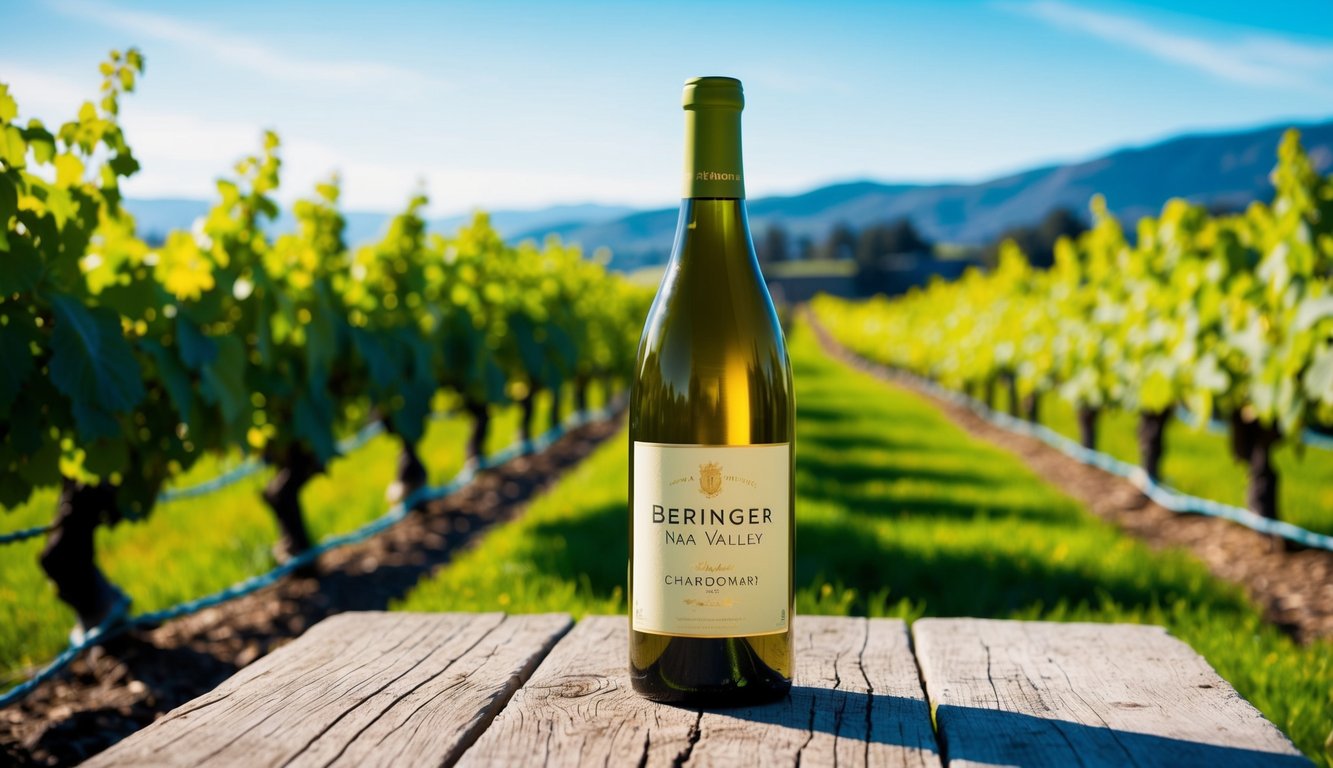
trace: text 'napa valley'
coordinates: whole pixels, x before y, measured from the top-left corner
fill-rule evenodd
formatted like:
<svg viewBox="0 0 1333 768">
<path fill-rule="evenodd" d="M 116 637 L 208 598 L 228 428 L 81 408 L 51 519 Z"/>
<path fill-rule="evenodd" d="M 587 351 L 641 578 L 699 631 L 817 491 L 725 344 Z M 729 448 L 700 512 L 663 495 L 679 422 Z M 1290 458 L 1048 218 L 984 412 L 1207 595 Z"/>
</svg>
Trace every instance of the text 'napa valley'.
<svg viewBox="0 0 1333 768">
<path fill-rule="evenodd" d="M 726 531 L 721 526 L 752 526 L 772 523 L 773 511 L 768 507 L 734 508 L 677 508 L 654 504 L 652 508 L 652 523 L 665 526 L 712 526 L 712 530 L 706 530 L 701 534 L 709 546 L 748 546 L 761 544 L 764 533 L 755 531 Z M 677 530 L 667 527 L 663 529 L 665 543 L 679 545 L 696 545 L 698 541 L 694 532 Z"/>
</svg>

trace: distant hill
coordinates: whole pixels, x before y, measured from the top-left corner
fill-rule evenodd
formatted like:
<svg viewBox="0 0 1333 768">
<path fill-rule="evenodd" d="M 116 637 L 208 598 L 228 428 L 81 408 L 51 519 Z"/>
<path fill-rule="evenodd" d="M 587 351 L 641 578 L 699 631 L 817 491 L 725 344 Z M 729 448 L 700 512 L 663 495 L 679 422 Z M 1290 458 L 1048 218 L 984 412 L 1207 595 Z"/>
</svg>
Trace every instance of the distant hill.
<svg viewBox="0 0 1333 768">
<path fill-rule="evenodd" d="M 1179 196 L 1222 208 L 1240 208 L 1255 199 L 1266 199 L 1272 194 L 1268 178 L 1285 124 L 1232 132 L 1186 135 L 1142 147 L 1126 148 L 1084 162 L 1047 166 L 975 184 L 891 184 L 872 181 L 855 181 L 822 187 L 797 195 L 750 199 L 750 219 L 756 234 L 775 221 L 797 236 L 823 237 L 839 221 L 855 228 L 907 217 L 932 241 L 969 245 L 984 244 L 1009 227 L 1035 222 L 1055 206 L 1084 212 L 1093 193 L 1105 193 L 1112 211 L 1127 221 L 1158 212 L 1167 198 Z M 613 251 L 613 267 L 628 271 L 666 261 L 677 220 L 677 208 L 641 211 L 625 206 L 582 204 L 553 206 L 534 210 L 501 210 L 492 212 L 492 222 L 511 241 L 557 234 L 590 250 L 606 245 Z M 209 209 L 207 201 L 184 199 L 128 199 L 126 205 L 137 218 L 140 232 L 151 238 L 175 229 L 186 229 Z M 1319 170 L 1327 173 L 1333 164 L 1333 122 L 1296 125 Z M 347 211 L 348 241 L 355 245 L 380 237 L 391 213 Z M 470 216 L 458 215 L 428 221 L 434 231 L 453 231 Z M 289 231 L 294 225 L 286 211 L 274 230 Z"/>
<path fill-rule="evenodd" d="M 492 223 L 501 234 L 507 237 L 516 233 L 564 226 L 593 224 L 621 217 L 634 211 L 630 207 L 593 204 L 564 204 L 533 210 L 499 210 L 491 212 Z M 134 215 L 141 235 L 151 240 L 161 239 L 168 232 L 178 229 L 189 229 L 197 218 L 206 215 L 212 203 L 202 200 L 175 198 L 141 199 L 126 199 L 126 207 Z M 351 211 L 345 213 L 347 223 L 346 238 L 349 243 L 355 245 L 376 239 L 382 235 L 392 213 Z M 471 213 L 429 220 L 428 225 L 433 231 L 450 232 L 471 219 Z M 289 210 L 285 209 L 273 228 L 279 233 L 295 229 Z"/>
<path fill-rule="evenodd" d="M 860 181 L 827 186 L 794 196 L 758 198 L 748 201 L 752 227 L 757 234 L 770 222 L 778 222 L 793 234 L 821 238 L 839 221 L 856 228 L 903 217 L 910 218 L 922 233 L 934 241 L 963 244 L 984 244 L 1009 227 L 1035 222 L 1054 207 L 1068 207 L 1084 213 L 1092 194 L 1104 193 L 1112 211 L 1128 222 L 1159 211 L 1165 200 L 1177 196 L 1224 208 L 1240 208 L 1252 201 L 1272 196 L 1268 175 L 1276 160 L 1276 146 L 1287 124 L 1233 132 L 1186 135 L 1142 147 L 1124 149 L 1087 161 L 1039 168 L 976 184 L 909 185 Z M 590 249 L 603 245 L 612 248 L 615 267 L 626 270 L 662 262 L 668 256 L 678 212 L 673 208 L 635 213 L 602 222 L 577 222 L 522 231 L 517 237 L 539 237 L 553 231 Z M 1299 126 L 1304 144 L 1324 173 L 1333 165 L 1333 120 Z"/>
</svg>

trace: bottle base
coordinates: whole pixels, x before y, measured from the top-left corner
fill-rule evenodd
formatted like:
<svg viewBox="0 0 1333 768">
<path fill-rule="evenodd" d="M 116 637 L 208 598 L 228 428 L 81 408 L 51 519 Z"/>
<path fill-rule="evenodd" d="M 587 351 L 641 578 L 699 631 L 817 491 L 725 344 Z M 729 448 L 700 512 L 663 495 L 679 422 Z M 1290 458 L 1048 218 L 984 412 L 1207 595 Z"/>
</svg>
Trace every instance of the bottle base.
<svg viewBox="0 0 1333 768">
<path fill-rule="evenodd" d="M 767 681 L 763 684 L 715 686 L 684 689 L 663 686 L 659 680 L 655 686 L 646 676 L 631 674 L 632 689 L 639 695 L 654 702 L 700 709 L 722 709 L 767 704 L 785 699 L 790 694 L 791 680 Z"/>
</svg>

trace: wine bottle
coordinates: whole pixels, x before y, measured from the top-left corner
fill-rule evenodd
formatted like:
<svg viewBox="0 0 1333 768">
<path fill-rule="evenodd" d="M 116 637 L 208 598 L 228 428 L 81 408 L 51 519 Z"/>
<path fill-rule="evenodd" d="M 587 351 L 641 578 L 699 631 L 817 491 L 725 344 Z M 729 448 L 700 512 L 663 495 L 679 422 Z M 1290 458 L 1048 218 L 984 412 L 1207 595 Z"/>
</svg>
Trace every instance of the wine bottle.
<svg viewBox="0 0 1333 768">
<path fill-rule="evenodd" d="M 792 614 L 794 396 L 785 341 L 752 244 L 744 198 L 740 132 L 743 91 L 738 79 L 704 76 L 686 81 L 683 99 L 686 122 L 684 194 L 672 254 L 647 319 L 639 345 L 630 403 L 630 488 L 629 647 L 633 689 L 653 700 L 712 706 L 754 703 L 782 697 L 790 688 L 793 671 Z"/>
</svg>

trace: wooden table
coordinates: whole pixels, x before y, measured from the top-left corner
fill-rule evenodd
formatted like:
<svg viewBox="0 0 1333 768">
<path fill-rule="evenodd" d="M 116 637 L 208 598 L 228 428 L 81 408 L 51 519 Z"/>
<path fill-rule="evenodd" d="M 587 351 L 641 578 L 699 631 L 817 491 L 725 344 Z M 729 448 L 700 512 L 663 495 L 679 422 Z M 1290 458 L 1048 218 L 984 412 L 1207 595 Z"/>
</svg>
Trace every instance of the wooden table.
<svg viewBox="0 0 1333 768">
<path fill-rule="evenodd" d="M 798 617 L 798 675 L 789 699 L 763 707 L 705 711 L 649 703 L 631 692 L 626 676 L 626 618 L 594 616 L 573 624 L 567 615 L 348 613 L 325 620 L 300 638 L 91 760 L 90 765 L 205 765 L 279 766 L 368 765 L 672 765 L 1016 765 L 1307 766 L 1312 764 L 1198 655 L 1160 627 L 926 618 L 911 625 L 888 619 Z"/>
</svg>

